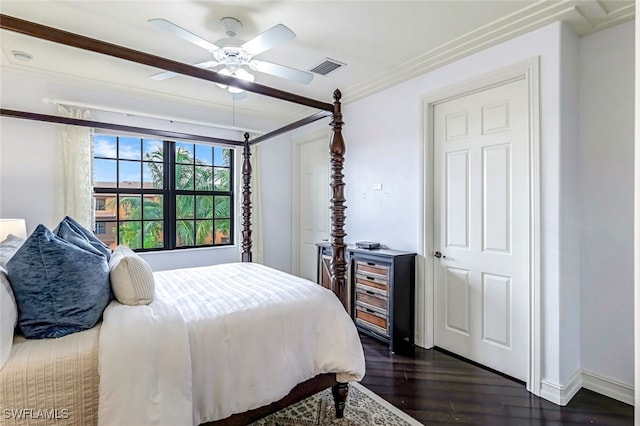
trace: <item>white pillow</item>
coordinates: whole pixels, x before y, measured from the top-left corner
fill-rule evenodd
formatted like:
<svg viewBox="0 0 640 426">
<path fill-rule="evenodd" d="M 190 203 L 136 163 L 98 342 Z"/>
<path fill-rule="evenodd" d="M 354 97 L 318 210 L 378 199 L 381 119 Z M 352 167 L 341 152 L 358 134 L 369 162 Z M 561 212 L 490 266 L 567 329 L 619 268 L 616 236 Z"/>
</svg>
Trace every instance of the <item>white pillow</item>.
<svg viewBox="0 0 640 426">
<path fill-rule="evenodd" d="M 153 272 L 151 268 L 146 261 L 127 247 L 123 246 L 117 246 L 113 252 L 109 262 L 111 286 L 116 299 L 121 303 L 127 305 L 140 305 L 152 303 L 154 297 L 155 283 Z"/>
<path fill-rule="evenodd" d="M 4 268 L 0 266 L 0 369 L 4 366 L 10 355 L 11 351 L 15 328 L 17 324 L 18 312 L 16 302 Z"/>
<path fill-rule="evenodd" d="M 27 239 L 16 236 L 12 234 L 9 234 L 6 239 L 0 242 L 0 267 L 6 269 L 6 264 L 11 257 L 15 254 L 25 241 Z"/>
</svg>

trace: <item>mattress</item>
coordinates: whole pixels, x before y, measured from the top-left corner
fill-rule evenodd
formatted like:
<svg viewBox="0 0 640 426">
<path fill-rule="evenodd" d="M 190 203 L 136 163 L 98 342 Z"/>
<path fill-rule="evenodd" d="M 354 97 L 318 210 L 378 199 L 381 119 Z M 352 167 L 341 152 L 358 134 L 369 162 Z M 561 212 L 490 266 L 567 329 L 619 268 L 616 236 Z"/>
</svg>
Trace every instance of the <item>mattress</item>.
<svg viewBox="0 0 640 426">
<path fill-rule="evenodd" d="M 10 358 L 0 372 L 0 425 L 27 425 L 31 426 L 50 425 L 88 426 L 97 425 L 99 394 L 98 355 L 100 324 L 89 330 L 72 334 L 56 339 L 26 339 L 22 336 L 15 336 Z"/>
</svg>

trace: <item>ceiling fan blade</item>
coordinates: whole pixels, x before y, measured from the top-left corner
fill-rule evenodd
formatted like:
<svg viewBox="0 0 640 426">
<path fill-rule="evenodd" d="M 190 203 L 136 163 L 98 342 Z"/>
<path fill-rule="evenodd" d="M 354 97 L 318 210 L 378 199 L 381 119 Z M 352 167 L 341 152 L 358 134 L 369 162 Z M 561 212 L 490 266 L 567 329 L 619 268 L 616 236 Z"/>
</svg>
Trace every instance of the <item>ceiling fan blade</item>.
<svg viewBox="0 0 640 426">
<path fill-rule="evenodd" d="M 211 51 L 215 51 L 219 49 L 216 45 L 186 30 L 167 20 L 160 18 L 152 18 L 147 21 L 152 24 L 161 29 L 171 32 L 177 36 L 198 46 L 206 50 Z"/>
<path fill-rule="evenodd" d="M 149 76 L 155 80 L 163 80 L 177 76 L 179 74 L 173 72 L 167 71 L 156 74 Z M 207 61 L 200 63 L 192 65 L 201 68 L 210 68 L 221 64 L 216 61 Z"/>
<path fill-rule="evenodd" d="M 269 74 L 286 79 L 293 80 L 303 84 L 307 84 L 311 82 L 314 76 L 313 73 L 296 69 L 282 65 L 264 61 L 256 60 L 252 60 L 249 65 L 251 69 L 257 71 Z"/>
<path fill-rule="evenodd" d="M 256 55 L 272 48 L 282 43 L 289 41 L 296 37 L 295 33 L 283 24 L 278 24 L 253 38 L 242 45 L 242 48 L 251 55 Z"/>
</svg>

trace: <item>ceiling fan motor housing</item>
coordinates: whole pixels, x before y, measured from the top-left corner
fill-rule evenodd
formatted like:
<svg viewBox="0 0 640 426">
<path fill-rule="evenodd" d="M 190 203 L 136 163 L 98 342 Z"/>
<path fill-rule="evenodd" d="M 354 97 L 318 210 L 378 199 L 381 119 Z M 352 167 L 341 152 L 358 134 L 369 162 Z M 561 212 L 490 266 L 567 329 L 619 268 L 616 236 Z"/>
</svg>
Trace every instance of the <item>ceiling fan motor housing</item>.
<svg viewBox="0 0 640 426">
<path fill-rule="evenodd" d="M 233 47 L 224 47 L 219 50 L 213 52 L 214 57 L 217 61 L 222 63 L 231 71 L 235 71 L 243 65 L 248 65 L 251 59 L 251 55 L 250 55 L 243 50 L 239 48 Z"/>
<path fill-rule="evenodd" d="M 223 29 L 228 37 L 235 37 L 242 27 L 241 23 L 238 19 L 231 17 L 225 17 L 220 20 L 220 24 Z"/>
</svg>

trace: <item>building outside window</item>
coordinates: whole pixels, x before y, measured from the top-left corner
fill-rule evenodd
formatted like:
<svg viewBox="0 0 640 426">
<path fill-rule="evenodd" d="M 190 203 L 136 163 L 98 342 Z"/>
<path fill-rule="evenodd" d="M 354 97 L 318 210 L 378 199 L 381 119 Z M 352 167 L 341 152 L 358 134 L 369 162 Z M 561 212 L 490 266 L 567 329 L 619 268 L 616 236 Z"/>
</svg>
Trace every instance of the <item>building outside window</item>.
<svg viewBox="0 0 640 426">
<path fill-rule="evenodd" d="M 94 186 L 96 230 L 104 228 L 104 233 L 96 235 L 106 244 L 113 248 L 119 244 L 140 250 L 155 250 L 191 247 L 216 246 L 233 244 L 233 149 L 207 144 L 188 143 L 102 134 L 95 134 L 94 139 L 94 161 L 95 179 Z"/>
</svg>

